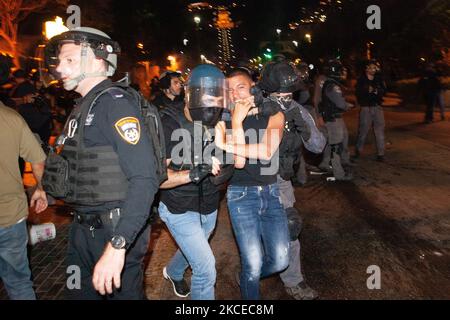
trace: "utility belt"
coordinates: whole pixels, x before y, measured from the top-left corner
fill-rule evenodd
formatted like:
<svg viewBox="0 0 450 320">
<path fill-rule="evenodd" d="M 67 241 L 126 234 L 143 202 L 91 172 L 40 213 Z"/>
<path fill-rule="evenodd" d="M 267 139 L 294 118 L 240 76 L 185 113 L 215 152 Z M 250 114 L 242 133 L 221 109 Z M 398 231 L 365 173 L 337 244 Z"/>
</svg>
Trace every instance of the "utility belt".
<svg viewBox="0 0 450 320">
<path fill-rule="evenodd" d="M 87 227 L 92 231 L 96 229 L 102 229 L 105 227 L 111 227 L 113 231 L 114 231 L 120 219 L 121 212 L 120 208 L 116 208 L 111 210 L 103 212 L 89 213 L 74 212 L 74 222 Z"/>
</svg>

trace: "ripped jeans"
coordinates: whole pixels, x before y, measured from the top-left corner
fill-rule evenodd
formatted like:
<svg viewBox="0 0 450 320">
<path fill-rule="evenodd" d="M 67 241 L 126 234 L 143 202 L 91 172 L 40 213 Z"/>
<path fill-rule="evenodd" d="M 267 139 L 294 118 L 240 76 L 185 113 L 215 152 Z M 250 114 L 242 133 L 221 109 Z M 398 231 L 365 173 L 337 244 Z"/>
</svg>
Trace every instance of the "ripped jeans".
<svg viewBox="0 0 450 320">
<path fill-rule="evenodd" d="M 242 298 L 246 300 L 256 300 L 260 298 L 259 287 L 260 279 L 287 268 L 289 261 L 289 239 L 286 215 L 280 200 L 280 195 L 278 183 L 266 186 L 243 186 L 229 185 L 227 194 L 228 206 L 233 228 L 240 252 L 241 264 L 240 285 Z"/>
</svg>

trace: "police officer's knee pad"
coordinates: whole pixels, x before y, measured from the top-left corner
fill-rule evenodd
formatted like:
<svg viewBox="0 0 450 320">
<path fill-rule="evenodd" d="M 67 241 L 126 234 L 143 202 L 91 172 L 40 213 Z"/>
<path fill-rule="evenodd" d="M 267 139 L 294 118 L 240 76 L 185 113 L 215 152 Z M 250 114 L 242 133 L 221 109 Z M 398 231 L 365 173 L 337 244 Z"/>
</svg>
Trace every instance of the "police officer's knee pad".
<svg viewBox="0 0 450 320">
<path fill-rule="evenodd" d="M 303 223 L 301 216 L 297 209 L 293 207 L 292 207 L 285 209 L 287 215 L 289 234 L 290 241 L 294 241 L 297 240 L 301 232 Z"/>
<path fill-rule="evenodd" d="M 340 144 L 332 144 L 330 145 L 331 149 L 332 154 L 333 153 L 337 153 L 335 154 L 341 155 L 343 151 L 343 143 L 338 143 Z"/>
</svg>

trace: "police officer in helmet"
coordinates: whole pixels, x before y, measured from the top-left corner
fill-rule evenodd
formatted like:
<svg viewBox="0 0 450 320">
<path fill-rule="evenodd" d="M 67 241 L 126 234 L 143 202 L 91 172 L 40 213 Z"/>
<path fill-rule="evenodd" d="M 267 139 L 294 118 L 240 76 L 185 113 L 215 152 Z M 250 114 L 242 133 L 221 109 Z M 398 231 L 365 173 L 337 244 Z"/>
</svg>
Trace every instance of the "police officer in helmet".
<svg viewBox="0 0 450 320">
<path fill-rule="evenodd" d="M 159 210 L 160 217 L 164 221 L 178 245 L 179 249 L 163 270 L 163 275 L 173 286 L 174 294 L 180 297 L 186 297 L 190 295 L 193 300 L 211 300 L 215 298 L 214 288 L 216 280 L 215 259 L 208 240 L 215 228 L 219 203 L 219 189 L 214 180 L 214 176 L 220 176 L 221 168 L 219 160 L 206 151 L 212 142 L 209 129 L 214 128 L 221 118 L 224 109 L 227 105 L 227 94 L 225 78 L 220 69 L 210 64 L 202 64 L 192 70 L 187 81 L 185 105 L 184 110 L 172 105 L 165 108 L 160 111 L 166 139 L 166 154 L 168 165 L 168 180 L 161 185 L 161 192 Z M 191 288 L 184 279 L 184 274 L 189 265 L 192 269 Z"/>
<path fill-rule="evenodd" d="M 258 85 L 262 89 L 269 94 L 269 98 L 278 104 L 285 117 L 285 123 L 283 137 L 279 149 L 279 173 L 277 181 L 280 189 L 281 201 L 287 215 L 290 239 L 289 254 L 289 267 L 279 275 L 285 286 L 286 292 L 294 298 L 299 300 L 314 299 L 318 296 L 317 292 L 307 285 L 301 270 L 299 233 L 301 229 L 301 219 L 297 210 L 294 206 L 295 200 L 294 191 L 291 180 L 295 175 L 295 168 L 300 162 L 303 144 L 302 141 L 309 140 L 311 133 L 310 128 L 306 124 L 302 117 L 299 104 L 293 100 L 293 93 L 297 91 L 304 91 L 302 76 L 306 76 L 303 69 L 300 73 L 293 64 L 287 61 L 280 56 L 276 61 L 267 65 L 262 72 L 262 77 Z M 309 99 L 304 93 L 304 99 Z"/>
<path fill-rule="evenodd" d="M 161 89 L 162 93 L 156 96 L 153 102 L 159 109 L 162 109 L 169 106 L 175 106 L 176 108 L 183 109 L 184 107 L 183 82 L 181 73 L 173 71 L 165 71 L 160 75 L 159 80 L 159 88 Z"/>
<path fill-rule="evenodd" d="M 347 77 L 347 70 L 343 65 L 341 61 L 337 59 L 333 59 L 328 61 L 325 71 L 326 78 L 322 86 L 319 105 L 319 112 L 324 120 L 328 135 L 328 142 L 325 148 L 323 158 L 319 168 L 327 171 L 332 170 L 335 180 L 347 181 L 352 179 L 351 174 L 345 171 L 343 167 L 343 163 L 349 163 L 348 155 L 346 151 L 346 141 L 348 141 L 348 132 L 343 117 L 343 113 L 349 109 L 350 105 L 345 101 L 342 90 L 343 84 Z"/>
<path fill-rule="evenodd" d="M 117 56 L 120 51 L 120 46 L 101 30 L 85 27 L 79 27 L 52 38 L 46 49 L 46 58 L 60 77 L 66 90 L 73 90 L 82 95 L 68 119 L 64 133 L 57 141 L 62 150 L 59 156 L 57 164 L 47 163 L 45 186 L 74 209 L 74 219 L 70 232 L 67 264 L 80 267 L 81 275 L 81 288 L 68 290 L 68 298 L 83 299 L 144 299 L 142 262 L 147 250 L 150 232 L 147 222 L 152 201 L 159 184 L 156 174 L 155 161 L 151 141 L 142 128 L 143 122 L 138 104 L 122 89 L 115 86 L 108 77 L 113 75 L 117 67 Z"/>
</svg>

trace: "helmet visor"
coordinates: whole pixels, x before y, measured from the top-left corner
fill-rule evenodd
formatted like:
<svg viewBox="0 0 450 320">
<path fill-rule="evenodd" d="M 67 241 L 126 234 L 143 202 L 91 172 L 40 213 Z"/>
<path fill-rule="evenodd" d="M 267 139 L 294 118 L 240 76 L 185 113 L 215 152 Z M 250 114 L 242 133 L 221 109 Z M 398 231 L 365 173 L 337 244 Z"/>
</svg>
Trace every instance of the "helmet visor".
<svg viewBox="0 0 450 320">
<path fill-rule="evenodd" d="M 186 86 L 186 98 L 189 109 L 200 108 L 227 108 L 228 104 L 228 95 L 227 84 L 226 80 L 221 78 L 207 77 L 203 77 L 190 84 Z"/>
</svg>

